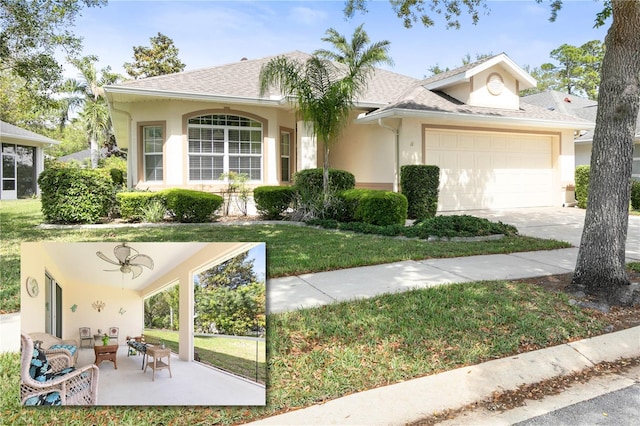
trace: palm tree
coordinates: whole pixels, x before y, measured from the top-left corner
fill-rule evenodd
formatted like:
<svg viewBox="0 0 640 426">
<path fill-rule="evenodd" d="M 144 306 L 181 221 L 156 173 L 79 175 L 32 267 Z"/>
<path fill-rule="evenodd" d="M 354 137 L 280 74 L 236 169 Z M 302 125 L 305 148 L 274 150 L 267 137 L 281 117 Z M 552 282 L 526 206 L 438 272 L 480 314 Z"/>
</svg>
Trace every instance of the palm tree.
<svg viewBox="0 0 640 426">
<path fill-rule="evenodd" d="M 324 148 L 323 179 L 323 192 L 326 198 L 329 191 L 328 178 L 330 145 L 335 142 L 341 130 L 345 127 L 357 97 L 365 91 L 369 80 L 375 70 L 375 66 L 382 63 L 393 63 L 388 55 L 390 41 L 384 41 L 371 44 L 368 36 L 361 25 L 354 31 L 351 41 L 347 41 L 345 37 L 332 28 L 326 31 L 327 37 L 321 39 L 333 45 L 335 51 L 320 49 L 304 62 L 282 56 L 272 59 L 262 67 L 260 75 L 260 92 L 261 96 L 273 85 L 285 96 L 295 98 L 298 112 L 303 121 L 313 123 L 312 131 L 322 144 Z"/>
<path fill-rule="evenodd" d="M 68 86 L 74 88 L 75 92 L 80 92 L 84 95 L 83 102 L 83 108 L 80 115 L 88 134 L 91 151 L 92 168 L 96 168 L 98 160 L 98 150 L 99 146 L 104 145 L 108 142 L 113 132 L 107 104 L 104 98 L 104 93 L 103 86 L 117 82 L 122 77 L 111 72 L 109 67 L 102 69 L 100 78 L 95 66 L 97 59 L 94 55 L 70 60 L 73 65 L 80 71 L 81 77 L 79 81 L 70 81 Z"/>
</svg>

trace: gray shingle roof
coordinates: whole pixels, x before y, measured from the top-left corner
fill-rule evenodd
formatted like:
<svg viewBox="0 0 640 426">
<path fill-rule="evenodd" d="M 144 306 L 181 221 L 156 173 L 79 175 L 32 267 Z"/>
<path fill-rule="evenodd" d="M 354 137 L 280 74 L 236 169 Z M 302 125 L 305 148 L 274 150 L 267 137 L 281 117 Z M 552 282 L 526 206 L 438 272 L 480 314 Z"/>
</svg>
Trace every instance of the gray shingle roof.
<svg viewBox="0 0 640 426">
<path fill-rule="evenodd" d="M 202 94 L 214 96 L 227 96 L 244 98 L 259 99 L 259 76 L 262 66 L 272 59 L 279 56 L 285 56 L 303 62 L 312 56 L 299 50 L 284 54 L 251 60 L 244 60 L 233 63 L 190 71 L 155 77 L 125 82 L 116 86 L 122 88 L 142 89 L 178 92 L 189 94 Z M 417 79 L 377 68 L 369 83 L 367 90 L 358 100 L 364 103 L 385 104 Z M 279 95 L 279 93 L 266 93 L 262 98 L 268 98 L 272 95 Z"/>
<path fill-rule="evenodd" d="M 442 92 L 425 89 L 422 81 L 416 84 L 403 93 L 394 102 L 374 112 L 381 113 L 395 109 L 430 112 L 451 113 L 501 118 L 515 118 L 564 122 L 583 122 L 588 126 L 591 122 L 569 114 L 564 114 L 531 104 L 521 103 L 519 110 L 473 106 L 469 106 Z"/>
<path fill-rule="evenodd" d="M 534 105 L 550 110 L 556 111 L 583 119 L 592 123 L 596 123 L 597 109 L 598 104 L 597 101 L 558 91 L 549 90 L 544 92 L 528 95 L 521 98 L 521 105 L 525 104 Z M 576 141 L 591 141 L 593 138 L 593 131 L 591 130 L 581 135 Z M 636 134 L 640 129 L 640 113 L 636 125 Z"/>
<path fill-rule="evenodd" d="M 11 124 L 1 121 L 0 122 L 0 136 L 3 138 L 10 138 L 24 141 L 40 143 L 45 144 L 59 144 L 60 142 L 36 133 Z"/>
</svg>

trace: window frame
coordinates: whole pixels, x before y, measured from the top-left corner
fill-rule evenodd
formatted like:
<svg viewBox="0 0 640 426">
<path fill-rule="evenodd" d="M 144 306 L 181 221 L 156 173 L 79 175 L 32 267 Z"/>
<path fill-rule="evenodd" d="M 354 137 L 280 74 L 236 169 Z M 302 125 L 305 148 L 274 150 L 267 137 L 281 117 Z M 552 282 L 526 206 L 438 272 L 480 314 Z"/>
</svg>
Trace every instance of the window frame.
<svg viewBox="0 0 640 426">
<path fill-rule="evenodd" d="M 166 181 L 166 154 L 165 149 L 167 140 L 166 131 L 166 122 L 162 121 L 155 121 L 151 122 L 142 122 L 138 123 L 139 134 L 138 141 L 139 150 L 138 167 L 138 181 L 141 182 L 156 184 L 164 184 Z M 161 134 L 160 138 L 162 148 L 160 152 L 147 153 L 146 148 L 146 136 L 145 129 L 149 128 L 154 127 L 160 128 Z M 161 156 L 162 179 L 147 180 L 147 156 Z"/>
<path fill-rule="evenodd" d="M 223 183 L 227 181 L 219 177 L 232 171 L 243 174 L 247 172 L 238 169 L 247 168 L 240 166 L 244 159 L 248 159 L 249 182 L 262 182 L 265 174 L 264 155 L 264 139 L 266 132 L 266 123 L 260 118 L 247 113 L 226 111 L 206 111 L 185 117 L 186 139 L 186 181 L 190 184 Z M 210 149 L 204 151 L 202 141 L 209 141 L 202 138 L 198 139 L 191 139 L 192 129 L 200 129 L 201 134 L 203 129 L 211 129 Z M 211 179 L 201 177 L 203 173 L 209 171 L 202 167 L 202 159 L 211 157 Z M 216 130 L 222 130 L 222 151 L 216 151 L 215 143 L 221 140 L 213 137 Z M 193 171 L 199 173 L 200 179 L 192 178 L 192 161 L 200 158 L 200 165 L 198 169 Z M 200 152 L 192 151 L 192 147 L 200 141 Z M 214 163 L 216 158 L 223 160 L 220 169 L 219 165 Z M 238 133 L 238 139 L 231 140 L 231 133 Z M 258 170 L 258 176 L 253 178 L 251 172 Z M 244 132 L 248 132 L 248 138 L 242 136 Z M 231 166 L 236 161 L 238 166 Z M 193 123 L 196 119 L 200 123 Z M 257 133 L 257 137 L 252 135 Z M 221 170 L 218 174 L 217 170 Z"/>
</svg>

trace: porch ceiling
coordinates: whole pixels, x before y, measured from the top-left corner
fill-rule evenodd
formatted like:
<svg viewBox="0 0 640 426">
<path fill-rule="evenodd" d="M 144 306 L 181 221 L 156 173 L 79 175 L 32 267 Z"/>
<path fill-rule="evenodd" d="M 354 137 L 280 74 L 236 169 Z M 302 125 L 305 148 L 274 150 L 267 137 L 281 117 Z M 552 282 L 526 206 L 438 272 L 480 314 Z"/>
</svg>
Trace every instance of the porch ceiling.
<svg viewBox="0 0 640 426">
<path fill-rule="evenodd" d="M 104 285 L 133 290 L 141 291 L 155 281 L 175 268 L 200 251 L 206 249 L 211 253 L 211 263 L 215 264 L 227 260 L 228 253 L 246 245 L 246 243 L 205 243 L 187 242 L 183 243 L 173 242 L 132 242 L 127 244 L 141 254 L 149 255 L 153 260 L 154 264 L 153 270 L 144 267 L 142 274 L 133 280 L 130 274 L 124 274 L 119 271 L 117 266 L 106 262 L 97 256 L 96 252 L 100 251 L 110 259 L 115 260 L 113 249 L 122 242 L 90 242 L 74 243 L 42 242 L 45 250 L 65 278 L 86 285 Z"/>
</svg>

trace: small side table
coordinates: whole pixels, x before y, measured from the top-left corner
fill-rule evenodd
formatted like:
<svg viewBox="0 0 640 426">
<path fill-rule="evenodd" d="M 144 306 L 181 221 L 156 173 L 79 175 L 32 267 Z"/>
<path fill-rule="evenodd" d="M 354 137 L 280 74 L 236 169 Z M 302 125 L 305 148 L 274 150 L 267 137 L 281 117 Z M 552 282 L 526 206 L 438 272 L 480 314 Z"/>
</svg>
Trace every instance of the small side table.
<svg viewBox="0 0 640 426">
<path fill-rule="evenodd" d="M 153 368 L 152 381 L 155 381 L 155 370 L 168 369 L 170 374 L 170 378 L 172 378 L 172 375 L 170 367 L 170 360 L 171 350 L 168 348 L 161 348 L 158 346 L 154 346 L 148 345 L 146 355 L 153 358 L 153 363 L 148 358 L 144 371 L 146 374 L 147 366 Z M 166 362 L 162 361 L 163 358 L 167 358 Z"/>
<path fill-rule="evenodd" d="M 108 346 L 100 345 L 94 346 L 95 360 L 95 364 L 99 366 L 101 362 L 106 360 L 114 362 L 115 369 L 117 369 L 117 363 L 116 358 L 118 349 L 118 345 L 106 345 Z"/>
</svg>

